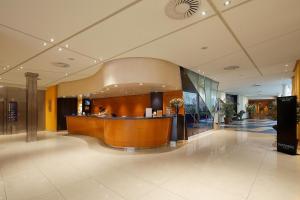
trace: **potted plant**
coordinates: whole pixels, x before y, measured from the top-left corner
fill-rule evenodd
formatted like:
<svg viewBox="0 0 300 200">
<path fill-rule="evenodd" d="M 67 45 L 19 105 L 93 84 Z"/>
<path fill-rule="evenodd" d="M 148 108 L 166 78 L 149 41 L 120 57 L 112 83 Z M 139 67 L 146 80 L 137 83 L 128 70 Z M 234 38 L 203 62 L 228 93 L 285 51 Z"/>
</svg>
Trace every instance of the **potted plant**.
<svg viewBox="0 0 300 200">
<path fill-rule="evenodd" d="M 256 108 L 255 104 L 249 104 L 246 106 L 246 110 L 248 114 L 248 118 L 251 119 L 253 118 L 253 115 L 256 109 Z"/>
<path fill-rule="evenodd" d="M 221 109 L 222 113 L 224 116 L 224 120 L 225 124 L 229 124 L 232 120 L 232 116 L 233 117 L 235 113 L 234 104 L 232 103 L 222 103 L 222 107 Z"/>
</svg>

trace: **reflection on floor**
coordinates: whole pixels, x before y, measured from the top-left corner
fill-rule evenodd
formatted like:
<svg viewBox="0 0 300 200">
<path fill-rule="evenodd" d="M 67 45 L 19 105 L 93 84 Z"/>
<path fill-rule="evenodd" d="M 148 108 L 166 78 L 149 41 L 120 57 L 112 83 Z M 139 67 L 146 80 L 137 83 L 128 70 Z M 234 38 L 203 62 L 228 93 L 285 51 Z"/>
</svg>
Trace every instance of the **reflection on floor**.
<svg viewBox="0 0 300 200">
<path fill-rule="evenodd" d="M 88 137 L 78 137 L 44 132 L 39 134 L 39 141 L 26 144 L 24 134 L 9 136 L 0 136 L 0 200 L 100 200 L 104 199 L 115 200 L 208 200 L 280 200 L 284 199 L 293 200 L 299 199 L 300 183 L 300 157 L 281 154 L 273 150 L 272 143 L 275 139 L 275 135 L 232 131 L 224 130 L 211 131 L 204 136 L 200 136 L 187 144 L 176 149 L 165 147 L 144 154 L 142 150 L 138 152 L 126 152 L 109 148 L 99 144 L 98 140 Z"/>
<path fill-rule="evenodd" d="M 244 119 L 246 120 L 238 121 L 234 121 L 230 124 L 227 125 L 223 124 L 222 123 L 221 127 L 233 129 L 237 131 L 243 131 L 260 133 L 271 134 L 276 134 L 276 132 L 273 128 L 272 126 L 276 125 L 277 123 L 276 121 L 268 119 Z"/>
</svg>

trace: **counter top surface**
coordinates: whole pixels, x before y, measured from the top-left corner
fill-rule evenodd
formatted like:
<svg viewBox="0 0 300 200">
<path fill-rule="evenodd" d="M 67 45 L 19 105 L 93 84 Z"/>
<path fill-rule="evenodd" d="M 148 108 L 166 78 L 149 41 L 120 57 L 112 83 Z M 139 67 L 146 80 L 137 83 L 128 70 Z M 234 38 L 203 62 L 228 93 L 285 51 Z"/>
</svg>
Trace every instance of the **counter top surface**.
<svg viewBox="0 0 300 200">
<path fill-rule="evenodd" d="M 150 119 L 148 120 L 156 119 L 171 118 L 173 118 L 173 116 L 169 116 L 155 117 L 150 118 L 146 117 L 129 117 L 131 116 L 125 117 L 104 117 L 92 115 L 88 116 L 82 115 L 71 115 L 67 117 L 79 117 L 94 118 L 102 119 L 117 120 L 137 120 Z"/>
</svg>

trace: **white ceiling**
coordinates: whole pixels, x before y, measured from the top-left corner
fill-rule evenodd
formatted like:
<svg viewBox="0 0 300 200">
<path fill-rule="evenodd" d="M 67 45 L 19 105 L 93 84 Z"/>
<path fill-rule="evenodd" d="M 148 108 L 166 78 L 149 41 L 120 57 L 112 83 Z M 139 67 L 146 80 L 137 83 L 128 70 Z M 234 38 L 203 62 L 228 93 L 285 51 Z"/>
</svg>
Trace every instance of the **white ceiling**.
<svg viewBox="0 0 300 200">
<path fill-rule="evenodd" d="M 116 58 L 131 57 L 150 57 L 164 59 L 206 75 L 220 82 L 220 89 L 227 92 L 236 93 L 251 96 L 274 96 L 281 92 L 281 84 L 290 84 L 290 80 L 296 60 L 300 58 L 300 0 L 232 0 L 229 6 L 224 5 L 224 0 L 201 0 L 201 9 L 194 17 L 182 20 L 171 19 L 165 15 L 164 7 L 170 0 L 112 0 L 108 1 L 100 0 L 48 0 L 44 1 L 34 0 L 0 0 L 0 82 L 11 84 L 24 85 L 25 81 L 24 73 L 28 71 L 40 73 L 39 87 L 46 87 L 64 81 L 74 80 L 89 76 L 97 71 L 101 66 L 101 62 Z M 70 67 L 66 68 L 54 67 L 53 62 L 69 63 Z M 224 67 L 233 65 L 241 66 L 236 71 L 225 71 Z M 206 16 L 201 15 L 202 10 L 207 12 Z M 253 84 L 261 84 L 261 87 L 253 87 Z M 50 38 L 55 39 L 51 44 Z M 57 50 L 62 47 L 62 51 Z"/>
</svg>

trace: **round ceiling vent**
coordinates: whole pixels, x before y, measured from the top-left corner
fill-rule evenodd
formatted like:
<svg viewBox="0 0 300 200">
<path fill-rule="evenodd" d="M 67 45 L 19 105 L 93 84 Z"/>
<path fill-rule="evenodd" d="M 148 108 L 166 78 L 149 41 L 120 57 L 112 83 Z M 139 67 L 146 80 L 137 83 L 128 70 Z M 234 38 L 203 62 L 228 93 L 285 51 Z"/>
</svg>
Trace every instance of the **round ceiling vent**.
<svg viewBox="0 0 300 200">
<path fill-rule="evenodd" d="M 171 0 L 166 6 L 165 11 L 166 15 L 173 19 L 184 19 L 192 16 L 199 10 L 200 4 L 200 0 Z"/>
<path fill-rule="evenodd" d="M 52 64 L 57 67 L 62 68 L 66 68 L 70 67 L 70 65 L 66 63 L 60 62 L 53 62 Z"/>
<path fill-rule="evenodd" d="M 241 68 L 238 66 L 232 65 L 234 66 L 230 66 L 224 67 L 224 70 L 230 70 L 228 71 L 232 70 L 235 70 Z"/>
</svg>

